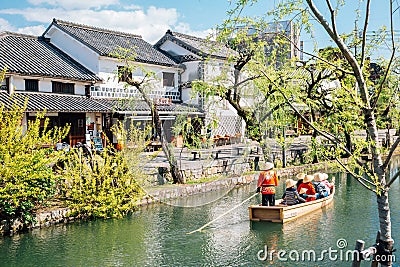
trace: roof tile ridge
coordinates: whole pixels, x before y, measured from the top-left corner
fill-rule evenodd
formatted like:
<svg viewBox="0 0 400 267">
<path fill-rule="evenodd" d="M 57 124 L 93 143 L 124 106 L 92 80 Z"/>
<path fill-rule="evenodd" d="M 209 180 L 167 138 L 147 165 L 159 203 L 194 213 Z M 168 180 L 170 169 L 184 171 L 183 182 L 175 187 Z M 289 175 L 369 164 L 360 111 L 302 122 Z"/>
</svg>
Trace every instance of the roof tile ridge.
<svg viewBox="0 0 400 267">
<path fill-rule="evenodd" d="M 53 22 L 59 25 L 63 25 L 90 30 L 101 32 L 109 33 L 122 36 L 129 37 L 139 38 L 142 39 L 142 36 L 136 34 L 119 31 L 112 30 L 99 27 L 76 23 L 73 22 L 56 19 L 54 19 Z"/>
<path fill-rule="evenodd" d="M 40 36 L 38 36 L 27 34 L 14 32 L 8 31 L 4 31 L 0 32 L 0 37 L 11 36 L 27 38 L 32 39 L 36 39 L 36 40 L 40 38 Z"/>
<path fill-rule="evenodd" d="M 61 96 L 75 97 L 80 98 L 88 98 L 84 95 L 68 94 L 57 93 L 47 92 L 40 91 L 38 92 L 25 91 L 15 91 L 16 94 L 34 95 L 44 95 Z"/>
<path fill-rule="evenodd" d="M 191 39 L 195 39 L 203 41 L 207 41 L 207 38 L 203 38 L 187 34 L 178 32 L 172 32 L 172 36 L 178 36 L 187 37 Z M 212 40 L 210 39 L 210 41 L 214 41 Z"/>
</svg>

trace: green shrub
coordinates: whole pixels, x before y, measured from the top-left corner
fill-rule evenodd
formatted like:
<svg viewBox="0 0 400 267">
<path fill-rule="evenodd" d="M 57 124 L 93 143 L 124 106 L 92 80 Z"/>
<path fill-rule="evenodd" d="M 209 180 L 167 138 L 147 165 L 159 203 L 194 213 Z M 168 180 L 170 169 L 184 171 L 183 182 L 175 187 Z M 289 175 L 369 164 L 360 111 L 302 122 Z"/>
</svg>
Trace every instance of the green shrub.
<svg viewBox="0 0 400 267">
<path fill-rule="evenodd" d="M 38 114 L 34 121 L 29 121 L 25 132 L 22 125 L 26 105 L 21 107 L 15 104 L 11 108 L 7 109 L 0 107 L 0 219 L 20 218 L 26 223 L 34 221 L 32 215 L 34 210 L 41 207 L 45 202 L 55 194 L 56 190 L 55 182 L 56 178 L 52 170 L 52 164 L 57 161 L 60 154 L 53 149 L 52 144 L 65 137 L 70 127 L 47 129 L 48 120 L 44 118 L 44 113 Z M 50 144 L 50 148 L 44 148 L 45 146 Z"/>
<path fill-rule="evenodd" d="M 100 218 L 121 217 L 128 212 L 133 210 L 137 202 L 145 193 L 137 183 L 135 175 L 128 167 L 127 161 L 123 152 L 116 151 L 111 147 L 106 147 L 102 153 L 98 154 L 85 154 L 82 148 L 72 150 L 67 156 L 62 173 L 64 181 L 62 191 L 66 199 L 66 203 L 72 209 L 72 216 L 79 216 L 91 218 Z"/>
</svg>

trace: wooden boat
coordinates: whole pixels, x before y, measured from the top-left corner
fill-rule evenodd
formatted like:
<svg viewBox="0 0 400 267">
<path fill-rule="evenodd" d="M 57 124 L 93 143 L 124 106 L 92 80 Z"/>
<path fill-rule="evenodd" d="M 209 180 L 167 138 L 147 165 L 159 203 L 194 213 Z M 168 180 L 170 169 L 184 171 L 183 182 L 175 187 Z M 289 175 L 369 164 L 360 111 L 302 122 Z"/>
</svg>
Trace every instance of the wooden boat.
<svg viewBox="0 0 400 267">
<path fill-rule="evenodd" d="M 267 206 L 253 205 L 249 206 L 249 212 L 250 220 L 255 221 L 266 221 L 283 223 L 291 221 L 297 218 L 312 212 L 320 209 L 328 205 L 332 202 L 335 192 L 335 187 L 333 187 L 331 194 L 327 197 L 313 201 L 308 202 L 289 206 L 280 204 L 275 206 Z M 281 200 L 277 200 L 277 204 L 281 202 Z"/>
</svg>

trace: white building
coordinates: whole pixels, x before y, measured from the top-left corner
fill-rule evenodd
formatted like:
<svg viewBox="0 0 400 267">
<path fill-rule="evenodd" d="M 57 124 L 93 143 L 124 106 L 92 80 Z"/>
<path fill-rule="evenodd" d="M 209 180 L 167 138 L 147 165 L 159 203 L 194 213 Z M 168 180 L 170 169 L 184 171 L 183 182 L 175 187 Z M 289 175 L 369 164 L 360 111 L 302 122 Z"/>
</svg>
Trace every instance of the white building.
<svg viewBox="0 0 400 267">
<path fill-rule="evenodd" d="M 50 120 L 50 126 L 63 126 L 67 124 L 71 124 L 71 130 L 65 141 L 73 145 L 77 142 L 85 141 L 85 134 L 91 126 L 85 118 L 101 118 L 97 121 L 100 125 L 103 114 L 110 112 L 109 108 L 85 96 L 92 85 L 96 85 L 102 82 L 101 78 L 74 60 L 62 51 L 55 47 L 46 38 L 13 33 L 5 32 L 0 35 L 0 68 L 6 70 L 4 79 L 1 84 L 0 97 L 0 103 L 9 108 L 15 101 L 21 106 L 28 97 L 27 110 L 22 124 L 26 129 L 28 120 L 35 118 L 37 112 L 46 110 L 46 115 Z M 93 127 L 95 132 L 97 127 Z"/>
<path fill-rule="evenodd" d="M 86 67 L 102 79 L 103 83 L 99 84 L 94 84 L 90 88 L 89 96 L 98 100 L 115 111 L 113 115 L 105 117 L 105 126 L 104 131 L 111 136 L 109 127 L 118 119 L 129 118 L 139 121 L 151 123 L 150 108 L 142 103 L 140 94 L 133 86 L 127 87 L 123 75 L 130 75 L 139 82 L 146 78 L 147 72 L 153 72 L 156 78 L 149 80 L 146 84 L 151 85 L 148 94 L 158 105 L 159 112 L 168 140 L 172 139 L 171 130 L 176 114 L 182 112 L 193 115 L 202 115 L 195 110 L 179 106 L 181 102 L 181 95 L 178 89 L 180 73 L 183 69 L 170 58 L 156 49 L 137 35 L 68 22 L 54 19 L 42 36 L 51 39 L 51 43 L 69 55 L 75 60 Z M 131 59 L 128 64 L 135 67 L 132 73 L 125 73 L 121 76 L 121 71 L 126 64 L 118 58 L 117 53 L 123 53 Z M 136 102 L 130 105 L 116 105 L 118 99 L 127 99 L 138 98 Z"/>
<path fill-rule="evenodd" d="M 232 106 L 224 100 L 218 98 L 208 99 L 207 104 L 203 99 L 198 96 L 193 96 L 192 91 L 191 82 L 195 80 L 210 82 L 219 75 L 227 65 L 227 59 L 231 53 L 236 53 L 235 51 L 214 41 L 206 39 L 175 32 L 168 30 L 160 40 L 155 45 L 155 47 L 167 54 L 179 64 L 184 66 L 184 69 L 180 76 L 180 83 L 182 84 L 180 91 L 184 103 L 196 105 L 203 109 L 206 114 L 206 120 L 211 121 L 215 115 L 218 119 L 219 123 L 218 129 L 213 129 L 213 134 L 218 134 L 223 135 L 228 134 L 233 135 L 237 133 L 243 133 L 244 129 L 242 121 Z"/>
</svg>

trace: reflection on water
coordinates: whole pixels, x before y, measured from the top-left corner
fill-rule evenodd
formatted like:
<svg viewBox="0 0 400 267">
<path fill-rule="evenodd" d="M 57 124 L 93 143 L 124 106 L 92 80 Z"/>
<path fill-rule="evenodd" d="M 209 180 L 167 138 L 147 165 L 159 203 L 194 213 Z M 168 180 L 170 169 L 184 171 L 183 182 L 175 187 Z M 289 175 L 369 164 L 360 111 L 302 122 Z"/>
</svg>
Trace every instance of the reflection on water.
<svg viewBox="0 0 400 267">
<path fill-rule="evenodd" d="M 172 199 L 164 200 L 163 203 L 168 205 L 180 207 L 186 207 L 190 208 L 207 205 L 211 203 L 219 200 L 226 195 L 232 190 L 234 189 L 234 186 L 228 188 L 224 188 L 217 190 L 210 191 L 205 194 L 201 194 L 193 195 L 183 198 Z"/>
<path fill-rule="evenodd" d="M 129 217 L 119 220 L 100 220 L 89 222 L 80 222 L 43 229 L 37 229 L 29 233 L 0 239 L 0 266 L 7 266 L 350 266 L 349 262 L 331 261 L 327 258 L 314 262 L 279 261 L 276 255 L 261 262 L 258 256 L 260 251 L 284 250 L 287 252 L 313 250 L 318 253 L 327 248 L 338 249 L 337 241 L 344 238 L 347 242 L 345 249 L 353 249 L 356 239 L 363 239 L 367 245 L 374 243 L 378 226 L 375 196 L 363 188 L 352 178 L 340 173 L 334 175 L 336 182 L 336 192 L 333 204 L 319 211 L 285 224 L 262 222 L 249 222 L 248 205 L 261 202 L 260 195 L 252 199 L 213 223 L 202 231 L 189 235 L 187 233 L 199 228 L 254 194 L 256 188 L 255 184 L 220 192 L 214 192 L 207 197 L 203 196 L 194 197 L 181 202 L 144 207 Z M 400 202 L 400 181 L 396 181 L 390 194 L 390 200 L 392 211 L 392 227 L 395 240 L 399 238 L 400 222 L 400 206 L 395 204 Z M 277 194 L 278 198 L 283 193 L 283 186 L 279 186 Z"/>
</svg>

